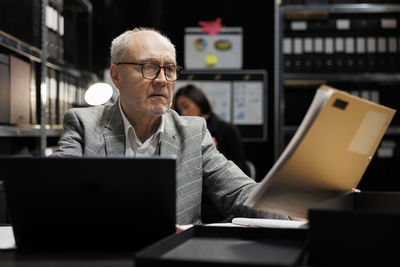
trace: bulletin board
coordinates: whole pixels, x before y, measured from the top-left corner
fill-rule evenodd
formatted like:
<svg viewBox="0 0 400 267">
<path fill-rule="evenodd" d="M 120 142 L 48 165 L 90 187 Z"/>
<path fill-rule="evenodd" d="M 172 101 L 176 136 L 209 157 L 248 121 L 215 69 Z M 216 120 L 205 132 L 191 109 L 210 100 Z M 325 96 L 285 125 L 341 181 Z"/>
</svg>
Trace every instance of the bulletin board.
<svg viewBox="0 0 400 267">
<path fill-rule="evenodd" d="M 176 82 L 175 91 L 188 84 L 192 84 L 202 89 L 210 102 L 213 110 L 220 118 L 237 126 L 244 141 L 250 142 L 265 141 L 267 138 L 267 95 L 267 72 L 264 70 L 233 70 L 229 71 L 207 70 L 197 71 L 183 71 Z"/>
<path fill-rule="evenodd" d="M 203 32 L 200 27 L 185 27 L 184 48 L 184 60 L 185 68 L 189 70 L 210 69 L 241 69 L 243 62 L 243 46 L 242 27 L 224 27 L 217 32 L 219 33 L 213 34 Z"/>
</svg>

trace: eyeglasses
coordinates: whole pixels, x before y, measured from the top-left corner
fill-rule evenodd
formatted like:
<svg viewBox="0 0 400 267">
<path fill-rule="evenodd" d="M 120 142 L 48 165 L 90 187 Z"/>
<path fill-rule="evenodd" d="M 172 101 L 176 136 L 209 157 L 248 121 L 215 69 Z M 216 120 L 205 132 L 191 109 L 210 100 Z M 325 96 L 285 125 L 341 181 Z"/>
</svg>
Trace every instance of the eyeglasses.
<svg viewBox="0 0 400 267">
<path fill-rule="evenodd" d="M 116 65 L 124 64 L 137 65 L 141 66 L 142 74 L 143 78 L 147 79 L 152 80 L 156 79 L 161 71 L 161 69 L 164 69 L 164 74 L 166 78 L 166 80 L 171 82 L 176 81 L 178 77 L 180 72 L 183 68 L 179 66 L 171 65 L 169 65 L 163 66 L 152 63 L 146 63 L 124 62 L 119 62 L 121 63 L 116 63 Z"/>
</svg>

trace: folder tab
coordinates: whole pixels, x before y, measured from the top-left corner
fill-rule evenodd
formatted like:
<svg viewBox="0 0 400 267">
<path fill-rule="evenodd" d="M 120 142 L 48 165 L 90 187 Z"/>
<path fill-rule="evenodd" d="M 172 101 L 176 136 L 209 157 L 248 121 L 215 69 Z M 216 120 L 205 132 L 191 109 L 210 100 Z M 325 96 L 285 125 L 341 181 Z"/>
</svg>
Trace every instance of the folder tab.
<svg viewBox="0 0 400 267">
<path fill-rule="evenodd" d="M 345 40 L 345 52 L 348 54 L 354 53 L 354 51 L 355 41 L 353 37 L 346 37 Z"/>
<path fill-rule="evenodd" d="M 387 51 L 387 49 L 386 44 L 387 46 L 386 38 L 384 37 L 378 37 L 378 52 L 381 53 L 386 53 Z"/>
<path fill-rule="evenodd" d="M 323 51 L 323 39 L 319 37 L 315 38 L 314 39 L 314 52 L 317 53 L 322 53 Z"/>
<path fill-rule="evenodd" d="M 382 18 L 381 21 L 381 28 L 384 29 L 396 29 L 397 27 L 397 20 L 394 18 Z"/>
<path fill-rule="evenodd" d="M 313 51 L 312 38 L 308 37 L 306 38 L 304 38 L 304 52 L 307 53 L 312 53 Z"/>
<path fill-rule="evenodd" d="M 350 28 L 350 20 L 348 19 L 337 19 L 336 22 L 336 28 L 339 30 L 349 30 Z"/>
<path fill-rule="evenodd" d="M 344 38 L 340 37 L 336 37 L 335 40 L 335 51 L 339 53 L 344 52 Z"/>
<path fill-rule="evenodd" d="M 291 30 L 294 31 L 303 31 L 307 30 L 307 22 L 305 21 L 292 21 L 291 24 Z"/>
<path fill-rule="evenodd" d="M 292 39 L 290 38 L 284 38 L 283 41 L 283 54 L 287 55 L 288 54 L 292 54 Z"/>
<path fill-rule="evenodd" d="M 376 53 L 376 38 L 374 37 L 367 37 L 367 52 L 370 53 Z"/>
<path fill-rule="evenodd" d="M 357 37 L 356 40 L 356 52 L 359 53 L 364 53 L 366 52 L 365 45 L 366 47 L 366 42 L 364 37 Z"/>
<path fill-rule="evenodd" d="M 391 53 L 397 53 L 397 38 L 395 37 L 389 37 L 388 40 L 388 51 Z"/>
<path fill-rule="evenodd" d="M 333 54 L 334 52 L 333 39 L 334 38 L 329 37 L 325 38 L 325 53 L 328 54 Z"/>
<path fill-rule="evenodd" d="M 294 54 L 302 54 L 303 52 L 302 38 L 294 38 Z"/>
</svg>

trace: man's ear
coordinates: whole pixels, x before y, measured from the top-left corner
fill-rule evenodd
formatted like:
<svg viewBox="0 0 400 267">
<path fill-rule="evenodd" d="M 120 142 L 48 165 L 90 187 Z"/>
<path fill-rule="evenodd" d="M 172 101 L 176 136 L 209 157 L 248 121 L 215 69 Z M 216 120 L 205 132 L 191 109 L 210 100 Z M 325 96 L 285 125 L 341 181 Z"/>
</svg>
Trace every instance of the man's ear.
<svg viewBox="0 0 400 267">
<path fill-rule="evenodd" d="M 121 77 L 120 68 L 115 64 L 111 64 L 110 69 L 110 76 L 115 86 L 119 89 L 121 88 L 122 80 L 121 82 Z"/>
</svg>

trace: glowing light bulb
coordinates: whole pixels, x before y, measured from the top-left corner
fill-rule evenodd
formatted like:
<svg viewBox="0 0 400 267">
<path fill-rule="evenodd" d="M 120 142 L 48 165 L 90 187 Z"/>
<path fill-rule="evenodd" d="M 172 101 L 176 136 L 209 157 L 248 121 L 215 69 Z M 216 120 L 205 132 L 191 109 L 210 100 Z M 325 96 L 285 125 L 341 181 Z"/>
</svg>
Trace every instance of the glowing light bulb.
<svg viewBox="0 0 400 267">
<path fill-rule="evenodd" d="M 88 88 L 85 94 L 85 101 L 90 105 L 102 105 L 109 101 L 111 98 L 113 94 L 113 90 L 111 86 L 109 84 L 105 83 L 95 83 Z"/>
</svg>

